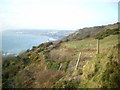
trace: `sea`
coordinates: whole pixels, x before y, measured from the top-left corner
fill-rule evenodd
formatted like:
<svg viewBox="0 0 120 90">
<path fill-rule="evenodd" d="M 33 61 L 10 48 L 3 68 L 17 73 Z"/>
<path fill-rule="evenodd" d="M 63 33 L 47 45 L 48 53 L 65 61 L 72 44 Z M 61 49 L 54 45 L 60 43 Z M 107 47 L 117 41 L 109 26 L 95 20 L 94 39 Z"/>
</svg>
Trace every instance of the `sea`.
<svg viewBox="0 0 120 90">
<path fill-rule="evenodd" d="M 23 52 L 28 49 L 30 49 L 34 46 L 37 46 L 41 44 L 42 43 L 48 42 L 50 41 L 54 41 L 62 38 L 60 37 L 58 38 L 56 33 L 58 32 L 53 31 L 55 32 L 51 31 L 45 31 L 35 30 L 37 31 L 33 30 L 6 30 L 1 32 L 3 33 L 1 35 L 3 36 L 0 36 L 2 40 L 1 39 L 2 43 L 0 49 L 2 51 L 2 55 L 4 56 L 11 55 L 17 55 Z"/>
</svg>

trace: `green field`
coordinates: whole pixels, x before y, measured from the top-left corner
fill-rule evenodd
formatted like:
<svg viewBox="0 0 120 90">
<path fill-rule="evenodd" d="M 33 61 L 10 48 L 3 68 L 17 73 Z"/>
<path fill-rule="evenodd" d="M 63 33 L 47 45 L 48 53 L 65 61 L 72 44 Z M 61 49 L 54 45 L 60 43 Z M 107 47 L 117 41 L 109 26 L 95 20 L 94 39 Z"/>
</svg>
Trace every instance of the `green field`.
<svg viewBox="0 0 120 90">
<path fill-rule="evenodd" d="M 62 43 L 62 46 L 65 47 L 71 48 L 79 50 L 90 49 L 96 49 L 97 40 L 93 38 L 89 38 L 87 39 L 86 39 L 78 41 L 74 41 Z M 103 49 L 111 47 L 117 44 L 118 42 L 118 35 L 112 35 L 108 37 L 103 38 L 105 39 L 100 40 L 100 48 Z"/>
</svg>

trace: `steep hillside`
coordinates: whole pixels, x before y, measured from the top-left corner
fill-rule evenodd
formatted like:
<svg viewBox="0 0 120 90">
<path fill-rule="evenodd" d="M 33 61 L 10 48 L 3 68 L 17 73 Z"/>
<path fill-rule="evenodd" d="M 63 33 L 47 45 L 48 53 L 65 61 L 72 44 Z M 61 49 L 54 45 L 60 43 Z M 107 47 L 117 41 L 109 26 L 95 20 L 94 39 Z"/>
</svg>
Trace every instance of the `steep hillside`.
<svg viewBox="0 0 120 90">
<path fill-rule="evenodd" d="M 83 67 L 84 68 L 80 68 L 72 73 L 73 74 L 69 74 L 64 77 L 57 82 L 56 83 L 56 84 L 51 87 L 56 88 L 120 88 L 120 65 L 119 67 L 120 63 L 118 57 L 118 46 L 120 49 L 120 44 L 116 46 L 114 46 L 114 47 L 110 49 L 106 49 L 105 51 L 98 55 L 93 59 L 87 62 Z"/>
<path fill-rule="evenodd" d="M 62 40 L 66 40 L 65 41 L 67 40 L 69 41 L 76 40 L 81 40 L 86 38 L 93 37 L 97 34 L 101 32 L 109 29 L 109 30 L 112 29 L 118 28 L 118 23 L 114 23 L 116 24 L 113 24 L 101 26 L 90 27 L 77 30 L 76 32 L 70 35 L 64 39 Z"/>
<path fill-rule="evenodd" d="M 83 31 L 87 36 L 87 31 L 95 32 L 89 37 L 83 38 L 85 36 L 81 36 L 81 30 L 77 31 L 79 33 L 77 37 L 76 33 L 75 33 L 64 39 L 52 42 L 47 42 L 35 47 L 35 46 L 30 50 L 28 50 L 20 54 L 16 57 L 15 56 L 11 56 L 3 58 L 3 87 L 6 88 L 10 88 L 8 87 L 15 88 L 52 88 L 50 87 L 59 88 L 111 88 L 116 88 L 120 86 L 119 84 L 120 80 L 120 71 L 118 55 L 118 50 L 119 46 L 118 39 L 119 30 L 116 23 L 115 25 L 111 25 L 99 27 L 94 27 L 92 30 L 91 28 L 87 29 L 83 29 Z M 101 38 L 99 41 L 99 47 L 100 53 L 96 55 L 97 47 L 97 39 L 98 39 Z M 76 64 L 78 60 L 80 60 L 77 67 L 75 70 Z M 107 33 L 108 29 L 112 31 L 111 33 Z M 83 37 L 81 41 L 78 37 Z"/>
</svg>

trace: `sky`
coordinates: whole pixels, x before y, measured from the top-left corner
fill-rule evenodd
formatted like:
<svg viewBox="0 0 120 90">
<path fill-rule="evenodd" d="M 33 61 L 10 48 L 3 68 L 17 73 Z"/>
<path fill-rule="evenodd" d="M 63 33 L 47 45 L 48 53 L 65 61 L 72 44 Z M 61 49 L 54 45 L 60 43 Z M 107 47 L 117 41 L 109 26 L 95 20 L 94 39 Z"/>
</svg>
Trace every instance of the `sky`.
<svg viewBox="0 0 120 90">
<path fill-rule="evenodd" d="M 103 25 L 112 24 L 118 22 L 118 1 L 120 0 L 0 0 L 0 31 L 4 30 L 8 30 L 10 29 L 14 30 L 25 29 L 43 29 L 50 30 L 48 29 L 61 30 L 74 30 L 86 27 L 98 26 Z"/>
</svg>

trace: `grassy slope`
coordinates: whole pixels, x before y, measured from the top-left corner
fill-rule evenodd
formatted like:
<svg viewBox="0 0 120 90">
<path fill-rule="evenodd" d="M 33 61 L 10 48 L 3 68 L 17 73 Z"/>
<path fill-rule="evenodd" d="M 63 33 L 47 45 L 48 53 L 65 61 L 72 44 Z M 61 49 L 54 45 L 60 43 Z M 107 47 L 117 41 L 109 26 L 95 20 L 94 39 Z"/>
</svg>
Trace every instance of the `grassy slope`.
<svg viewBox="0 0 120 90">
<path fill-rule="evenodd" d="M 83 68 L 83 75 L 81 77 L 81 82 L 80 87 L 95 88 L 114 88 L 118 87 L 116 88 L 120 87 L 120 83 L 119 85 L 120 79 L 120 70 L 118 58 L 118 51 L 117 53 L 118 49 L 117 48 L 114 48 L 110 49 L 109 51 L 109 49 L 104 52 L 100 54 L 94 59 L 88 62 Z"/>
<path fill-rule="evenodd" d="M 118 47 L 113 47 L 116 46 L 118 43 L 118 36 L 116 35 L 112 35 L 100 41 L 100 46 L 101 48 L 100 53 L 99 55 L 94 55 L 97 57 L 92 57 L 92 60 L 88 61 L 87 62 L 83 67 L 79 67 L 79 69 L 78 70 L 73 72 L 72 74 L 67 74 L 69 75 L 65 77 L 60 80 L 54 85 L 52 86 L 54 87 L 61 88 L 59 87 L 66 88 L 70 87 L 83 88 L 116 88 L 120 87 L 120 83 L 119 85 L 120 79 L 120 70 L 118 58 Z M 96 40 L 92 39 L 85 39 L 87 40 L 78 41 L 74 41 L 66 43 L 63 43 L 62 46 L 68 46 L 70 48 L 78 49 L 82 51 L 84 51 L 84 49 L 89 48 L 89 49 L 94 48 L 96 44 Z M 79 48 L 79 46 L 83 46 L 83 48 Z M 88 55 L 90 54 L 87 54 L 92 52 L 89 52 L 85 54 Z M 92 43 L 92 46 L 89 45 Z M 85 45 L 87 44 L 88 46 Z M 95 52 L 93 53 L 95 54 Z"/>
<path fill-rule="evenodd" d="M 29 87 L 33 87 L 37 88 L 42 87 L 51 87 L 56 82 L 65 75 L 66 75 L 67 78 L 72 78 L 71 77 L 71 76 L 69 77 L 69 75 L 73 74 L 73 78 L 75 77 L 79 77 L 80 71 L 77 72 L 77 75 L 74 71 L 75 65 L 77 61 L 77 59 L 79 52 L 82 52 L 82 56 L 79 64 L 79 68 L 83 70 L 83 77 L 85 77 L 87 70 L 82 69 L 85 64 L 89 61 L 95 58 L 96 54 L 96 40 L 92 38 L 90 38 L 79 41 L 80 40 L 76 41 L 66 42 L 62 43 L 59 47 L 52 50 L 51 51 L 44 54 L 42 54 L 42 52 L 36 54 L 35 52 L 36 52 L 38 48 L 36 48 L 32 53 L 30 57 L 29 55 L 30 60 L 32 60 L 32 63 L 19 72 L 16 76 L 15 82 L 16 84 L 15 88 L 16 87 L 21 87 L 25 88 Z M 100 41 L 101 52 L 99 53 L 104 53 L 102 52 L 107 50 L 104 49 L 110 48 L 117 44 L 117 35 L 112 35 Z M 87 82 L 89 81 L 91 85 L 92 82 L 92 81 L 90 82 L 89 79 L 85 79 L 83 84 L 82 87 L 91 87 L 88 82 L 87 86 L 86 84 L 86 80 Z M 59 68 L 56 66 L 60 64 L 58 63 L 62 63 L 62 67 L 60 71 L 59 71 L 55 68 Z M 75 84 L 76 86 L 76 81 L 78 85 L 75 87 L 79 87 L 78 81 L 76 80 L 77 81 L 74 80 L 75 83 L 72 84 L 70 83 L 72 86 L 73 88 Z M 89 69 L 92 67 L 89 67 L 93 64 L 92 62 L 94 62 L 96 64 L 98 63 L 94 61 L 92 61 L 91 62 L 91 65 L 89 66 L 85 66 Z M 34 59 L 38 54 L 39 59 L 38 60 L 34 60 Z M 94 85 L 93 87 L 99 87 Z M 104 55 L 107 53 L 105 51 L 105 54 Z M 67 71 L 66 73 L 64 72 Z M 69 87 L 69 82 L 68 85 Z M 83 47 L 80 47 L 81 46 Z M 105 48 L 102 48 L 103 47 Z M 93 67 L 92 68 L 93 70 Z"/>
<path fill-rule="evenodd" d="M 70 60 L 70 67 L 68 67 L 68 70 L 72 70 L 73 72 L 76 63 L 77 61 L 78 56 L 79 52 L 82 52 L 81 62 L 80 62 L 79 66 L 83 66 L 88 60 L 92 60 L 96 55 L 96 46 L 97 40 L 92 38 L 89 38 L 87 39 L 75 41 L 66 42 L 62 43 L 60 47 L 57 49 L 55 49 L 51 51 L 49 56 L 51 56 L 51 60 L 60 61 Z M 105 38 L 101 40 L 100 41 L 100 53 L 104 52 L 102 51 L 108 48 L 112 47 L 118 43 L 118 38 L 117 40 L 118 36 L 116 35 L 112 35 L 110 36 Z"/>
<path fill-rule="evenodd" d="M 63 43 L 62 46 L 65 46 L 69 48 L 73 48 L 78 50 L 89 49 L 97 49 L 95 48 L 97 40 L 92 38 L 87 38 L 89 39 L 85 39 L 80 41 L 74 41 Z M 117 40 L 118 36 L 116 35 L 112 35 L 109 37 L 107 37 L 101 40 L 100 41 L 100 45 L 101 49 L 106 48 L 108 48 L 112 46 L 116 45 L 117 41 L 118 43 L 118 38 Z"/>
<path fill-rule="evenodd" d="M 31 50 L 29 50 L 19 55 L 21 64 L 18 61 L 14 62 L 12 60 L 10 61 L 14 64 L 11 64 L 7 67 L 5 69 L 3 73 L 9 73 L 5 75 L 7 75 L 11 74 L 11 70 L 15 68 L 15 73 L 16 74 L 12 73 L 12 79 L 10 75 L 9 78 L 15 81 L 15 87 L 28 88 L 35 87 L 33 88 L 37 88 L 52 87 L 50 86 L 57 87 L 106 87 L 112 87 L 110 86 L 118 87 L 117 82 L 116 77 L 118 78 L 120 73 L 118 70 L 120 69 L 116 65 L 117 56 L 116 49 L 112 47 L 118 44 L 118 36 L 116 35 L 111 35 L 107 37 L 101 40 L 100 41 L 100 54 L 96 56 L 96 46 L 97 40 L 93 38 L 86 38 L 88 39 L 74 41 L 64 42 L 57 44 L 55 44 L 59 42 L 47 43 L 43 44 L 37 47 L 35 47 Z M 83 53 L 82 54 L 79 65 L 79 69 L 76 71 L 74 71 L 75 65 L 77 61 L 78 55 L 81 51 Z M 58 70 L 58 69 L 61 63 L 62 65 L 61 70 Z M 111 75 L 111 70 L 113 72 Z"/>
<path fill-rule="evenodd" d="M 64 40 L 71 40 L 69 41 L 77 40 L 81 40 L 86 38 L 87 37 L 93 37 L 98 33 L 104 31 L 108 29 L 113 29 L 118 28 L 118 24 L 111 24 L 113 25 L 99 26 L 92 27 L 80 29 L 74 33 L 63 39 Z"/>
</svg>

